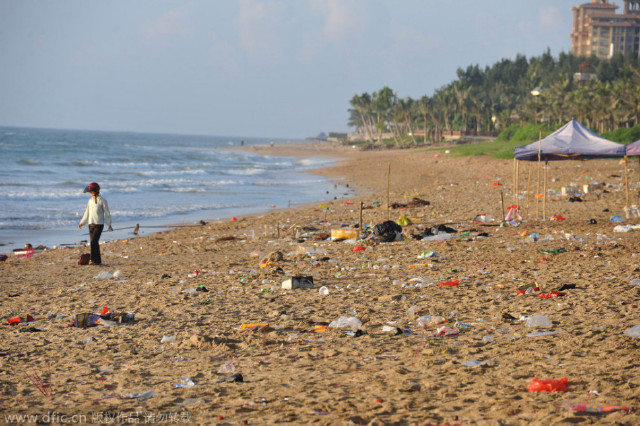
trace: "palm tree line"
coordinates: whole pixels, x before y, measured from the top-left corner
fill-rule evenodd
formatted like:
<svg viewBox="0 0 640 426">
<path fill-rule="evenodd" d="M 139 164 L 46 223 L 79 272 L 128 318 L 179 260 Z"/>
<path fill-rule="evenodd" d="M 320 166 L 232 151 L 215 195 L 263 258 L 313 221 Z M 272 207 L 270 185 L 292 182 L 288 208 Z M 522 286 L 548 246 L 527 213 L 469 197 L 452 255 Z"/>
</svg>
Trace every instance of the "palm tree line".
<svg viewBox="0 0 640 426">
<path fill-rule="evenodd" d="M 476 65 L 457 70 L 457 79 L 435 91 L 432 96 L 424 95 L 418 98 L 400 97 L 388 86 L 372 93 L 355 94 L 350 101 L 349 123 L 370 145 L 382 145 L 388 141 L 400 146 L 427 144 L 442 141 L 445 133 L 455 131 L 463 135 L 477 135 L 487 132 L 496 134 L 513 125 L 524 126 L 528 124 L 544 122 L 548 127 L 558 127 L 573 118 L 600 133 L 640 125 L 640 61 L 636 55 L 617 55 L 609 59 L 576 57 L 570 54 L 562 53 L 555 59 L 548 49 L 543 55 L 528 59 L 520 54 L 514 59 L 504 59 L 483 69 Z M 583 79 L 576 78 L 575 73 L 582 73 Z M 592 81 L 588 76 L 596 76 Z"/>
</svg>

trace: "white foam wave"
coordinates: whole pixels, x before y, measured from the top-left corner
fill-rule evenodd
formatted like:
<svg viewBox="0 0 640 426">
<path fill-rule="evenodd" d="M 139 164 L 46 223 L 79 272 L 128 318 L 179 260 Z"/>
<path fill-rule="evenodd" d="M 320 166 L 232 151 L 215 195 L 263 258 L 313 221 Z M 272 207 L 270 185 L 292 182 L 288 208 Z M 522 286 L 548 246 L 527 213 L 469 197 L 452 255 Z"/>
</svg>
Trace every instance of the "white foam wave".
<svg viewBox="0 0 640 426">
<path fill-rule="evenodd" d="M 242 175 L 251 176 L 259 174 L 264 172 L 265 170 L 262 168 L 248 167 L 250 168 L 239 169 L 235 169 L 227 170 L 226 172 L 227 174 L 238 175 Z"/>
<path fill-rule="evenodd" d="M 188 174 L 186 175 L 204 174 L 208 173 L 202 169 L 188 169 L 186 170 L 158 170 L 138 171 L 137 174 L 142 176 L 165 175 L 181 175 Z"/>
<path fill-rule="evenodd" d="M 197 188 L 191 187 L 181 187 L 177 188 L 166 188 L 161 190 L 167 192 L 188 193 L 205 193 L 207 192 L 206 188 L 201 187 Z"/>
</svg>

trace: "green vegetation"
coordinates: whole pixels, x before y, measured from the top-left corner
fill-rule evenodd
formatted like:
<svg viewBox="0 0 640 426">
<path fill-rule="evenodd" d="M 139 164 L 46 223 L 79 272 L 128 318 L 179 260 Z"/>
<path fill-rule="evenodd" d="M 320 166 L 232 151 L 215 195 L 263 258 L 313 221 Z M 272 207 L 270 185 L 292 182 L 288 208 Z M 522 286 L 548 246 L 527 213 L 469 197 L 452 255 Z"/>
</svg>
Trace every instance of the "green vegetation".
<svg viewBox="0 0 640 426">
<path fill-rule="evenodd" d="M 621 143 L 626 144 L 640 140 L 640 125 L 636 125 L 636 126 L 628 128 L 619 128 L 615 130 L 603 133 L 602 136 L 610 140 Z"/>
<path fill-rule="evenodd" d="M 640 125 L 640 60 L 634 55 L 617 55 L 610 59 L 582 58 L 563 53 L 556 59 L 547 51 L 543 55 L 529 59 L 519 54 L 514 60 L 504 59 L 481 70 L 478 65 L 457 70 L 457 80 L 435 91 L 432 96 L 424 95 L 417 99 L 410 97 L 401 98 L 388 87 L 372 93 L 355 94 L 351 100 L 349 125 L 361 133 L 369 146 L 378 148 L 390 144 L 397 147 L 427 145 L 443 141 L 447 132 L 460 132 L 461 136 L 499 135 L 496 143 L 480 142 L 481 147 L 462 146 L 453 148 L 456 152 L 480 152 L 501 157 L 506 146 L 498 147 L 502 143 L 526 143 L 537 139 L 542 130 L 543 137 L 574 118 L 605 137 L 625 143 L 640 139 L 640 130 L 633 130 L 634 126 Z M 576 74 L 597 76 L 595 80 L 577 78 Z"/>
<path fill-rule="evenodd" d="M 428 151 L 444 151 L 448 150 L 450 155 L 459 157 L 466 156 L 486 155 L 496 158 L 502 158 L 506 159 L 513 158 L 513 151 L 515 147 L 527 144 L 547 136 L 558 129 L 550 127 L 547 123 L 531 124 L 521 128 L 519 125 L 514 125 L 504 130 L 496 137 L 495 141 L 489 142 L 481 142 L 443 147 L 433 148 L 429 148 Z M 626 144 L 640 139 L 640 124 L 630 128 L 620 128 L 614 131 L 604 133 L 602 136 L 608 139 L 619 143 Z"/>
<path fill-rule="evenodd" d="M 428 151 L 442 152 L 449 151 L 449 155 L 457 157 L 485 155 L 497 158 L 513 158 L 513 151 L 515 147 L 522 145 L 521 143 L 510 141 L 499 141 L 498 140 L 491 142 L 481 142 L 469 144 L 455 145 L 448 147 L 428 148 Z"/>
</svg>

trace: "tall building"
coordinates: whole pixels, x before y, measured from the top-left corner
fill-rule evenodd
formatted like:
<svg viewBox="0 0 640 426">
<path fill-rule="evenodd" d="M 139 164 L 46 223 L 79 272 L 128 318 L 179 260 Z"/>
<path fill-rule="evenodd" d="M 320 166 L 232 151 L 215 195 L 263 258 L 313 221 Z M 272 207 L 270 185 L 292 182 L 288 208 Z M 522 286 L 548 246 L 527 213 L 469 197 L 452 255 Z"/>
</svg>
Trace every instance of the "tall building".
<svg viewBox="0 0 640 426">
<path fill-rule="evenodd" d="M 574 13 L 573 24 L 573 30 L 570 36 L 572 40 L 572 54 L 576 56 L 589 56 L 593 55 L 602 58 L 608 58 L 617 53 L 627 53 L 632 52 L 638 55 L 640 51 L 640 0 L 624 0 L 624 11 L 620 14 L 616 13 L 617 5 L 611 3 L 607 0 L 592 0 L 591 3 L 582 4 L 571 9 Z"/>
</svg>

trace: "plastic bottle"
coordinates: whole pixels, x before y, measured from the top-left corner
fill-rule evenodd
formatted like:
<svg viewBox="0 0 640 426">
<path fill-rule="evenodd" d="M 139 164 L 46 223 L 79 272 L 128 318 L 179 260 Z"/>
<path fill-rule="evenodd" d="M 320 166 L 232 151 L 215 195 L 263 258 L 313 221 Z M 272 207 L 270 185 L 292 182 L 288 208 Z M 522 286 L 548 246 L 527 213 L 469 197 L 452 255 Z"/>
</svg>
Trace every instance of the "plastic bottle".
<svg viewBox="0 0 640 426">
<path fill-rule="evenodd" d="M 176 340 L 176 336 L 174 335 L 172 336 L 164 335 L 161 340 L 160 342 L 163 343 L 169 342 L 173 342 Z"/>
<path fill-rule="evenodd" d="M 426 316 L 419 317 L 417 322 L 420 327 L 425 328 L 428 326 L 437 325 L 441 324 L 445 322 L 445 318 L 441 316 L 436 316 L 426 315 Z"/>
<path fill-rule="evenodd" d="M 550 327 L 552 326 L 552 322 L 544 315 L 537 315 L 527 318 L 525 325 L 527 327 Z"/>
<path fill-rule="evenodd" d="M 407 311 L 407 315 L 411 317 L 415 316 L 419 309 L 420 308 L 416 305 L 412 305 Z"/>
<path fill-rule="evenodd" d="M 180 383 L 177 383 L 172 386 L 175 388 L 189 388 L 195 386 L 194 382 L 189 378 L 187 377 L 183 377 Z"/>
<path fill-rule="evenodd" d="M 329 289 L 325 286 L 323 286 L 319 288 L 319 294 L 322 295 L 329 295 Z"/>
<path fill-rule="evenodd" d="M 96 279 L 110 279 L 115 277 L 107 271 L 105 270 L 101 271 L 97 274 L 97 275 L 92 278 Z"/>
</svg>

